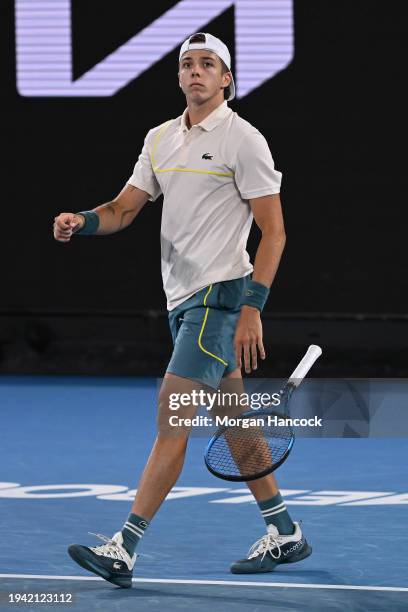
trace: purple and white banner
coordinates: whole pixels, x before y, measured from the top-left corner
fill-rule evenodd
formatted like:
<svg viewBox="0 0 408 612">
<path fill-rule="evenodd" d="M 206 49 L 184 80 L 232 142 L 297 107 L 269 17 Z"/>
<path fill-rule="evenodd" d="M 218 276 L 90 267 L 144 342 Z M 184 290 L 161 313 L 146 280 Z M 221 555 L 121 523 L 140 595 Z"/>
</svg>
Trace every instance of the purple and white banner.
<svg viewBox="0 0 408 612">
<path fill-rule="evenodd" d="M 203 30 L 206 25 L 230 7 L 234 5 L 235 19 L 235 78 L 237 98 L 242 98 L 281 71 L 292 61 L 294 48 L 293 33 L 293 0 L 182 0 L 77 79 L 73 81 L 72 49 L 71 0 L 15 0 L 16 24 L 17 89 L 20 95 L 30 97 L 106 97 L 114 95 L 129 83 L 134 80 L 178 46 L 192 33 Z"/>
</svg>

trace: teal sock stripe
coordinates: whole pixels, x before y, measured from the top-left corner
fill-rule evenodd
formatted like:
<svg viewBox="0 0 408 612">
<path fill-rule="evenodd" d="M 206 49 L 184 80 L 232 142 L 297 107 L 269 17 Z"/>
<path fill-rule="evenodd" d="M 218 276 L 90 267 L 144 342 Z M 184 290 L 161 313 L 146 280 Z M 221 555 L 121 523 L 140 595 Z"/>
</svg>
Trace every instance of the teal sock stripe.
<svg viewBox="0 0 408 612">
<path fill-rule="evenodd" d="M 266 500 L 258 502 L 259 507 L 266 524 L 269 525 L 273 524 L 278 530 L 281 535 L 288 535 L 294 533 L 295 528 L 292 520 L 286 508 L 286 506 L 280 493 L 277 493 L 276 495 Z"/>
<path fill-rule="evenodd" d="M 283 503 L 283 499 L 279 491 L 276 495 L 266 500 L 258 502 L 258 505 L 261 511 L 261 512 L 270 510 Z"/>
<path fill-rule="evenodd" d="M 130 513 L 129 516 L 122 529 L 123 543 L 125 548 L 132 557 L 138 544 L 149 524 L 147 520 L 142 517 L 132 513 Z"/>
</svg>

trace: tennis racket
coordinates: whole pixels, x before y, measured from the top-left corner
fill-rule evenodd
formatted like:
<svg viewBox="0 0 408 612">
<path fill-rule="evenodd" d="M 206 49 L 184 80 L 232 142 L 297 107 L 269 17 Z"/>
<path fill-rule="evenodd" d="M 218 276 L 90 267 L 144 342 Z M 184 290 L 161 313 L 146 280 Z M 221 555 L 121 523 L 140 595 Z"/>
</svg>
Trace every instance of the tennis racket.
<svg viewBox="0 0 408 612">
<path fill-rule="evenodd" d="M 222 425 L 210 440 L 205 451 L 205 464 L 211 473 L 221 479 L 240 482 L 253 480 L 263 477 L 277 469 L 287 458 L 293 446 L 294 440 L 294 433 L 293 428 L 285 424 L 280 424 L 282 419 L 286 420 L 289 415 L 289 404 L 292 393 L 300 384 L 312 366 L 322 353 L 322 349 L 316 345 L 310 345 L 306 353 L 280 391 L 279 412 L 269 406 L 263 409 L 246 411 L 233 419 L 241 425 Z M 262 425 L 243 427 L 243 421 L 256 418 Z"/>
</svg>

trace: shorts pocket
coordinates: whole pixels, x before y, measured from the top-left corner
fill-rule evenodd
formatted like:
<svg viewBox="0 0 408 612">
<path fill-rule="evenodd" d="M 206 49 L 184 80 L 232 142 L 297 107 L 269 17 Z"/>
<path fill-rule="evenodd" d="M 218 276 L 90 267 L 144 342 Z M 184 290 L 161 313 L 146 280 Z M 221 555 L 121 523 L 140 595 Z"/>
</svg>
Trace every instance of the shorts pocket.
<svg viewBox="0 0 408 612">
<path fill-rule="evenodd" d="M 220 307 L 230 310 L 237 310 L 240 308 L 243 295 L 246 284 L 246 277 L 242 278 L 236 279 L 229 281 L 225 281 L 219 284 L 219 303 Z"/>
</svg>

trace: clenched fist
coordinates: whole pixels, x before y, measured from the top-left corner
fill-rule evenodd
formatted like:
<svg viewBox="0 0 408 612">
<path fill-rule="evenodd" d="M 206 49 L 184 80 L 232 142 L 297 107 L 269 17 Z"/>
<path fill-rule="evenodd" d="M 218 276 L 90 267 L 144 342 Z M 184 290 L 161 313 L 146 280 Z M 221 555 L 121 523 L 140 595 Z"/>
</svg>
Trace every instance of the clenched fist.
<svg viewBox="0 0 408 612">
<path fill-rule="evenodd" d="M 54 219 L 54 223 L 53 227 L 54 237 L 57 241 L 64 242 L 69 242 L 73 234 L 84 226 L 85 220 L 82 215 L 76 215 L 73 213 L 61 213 Z"/>
</svg>

